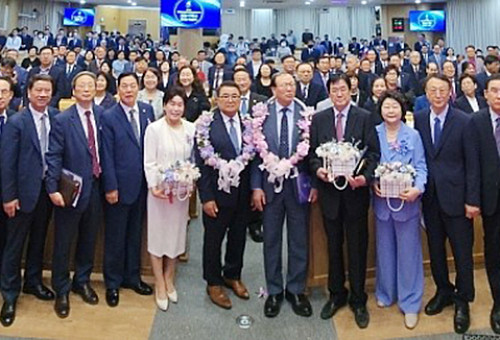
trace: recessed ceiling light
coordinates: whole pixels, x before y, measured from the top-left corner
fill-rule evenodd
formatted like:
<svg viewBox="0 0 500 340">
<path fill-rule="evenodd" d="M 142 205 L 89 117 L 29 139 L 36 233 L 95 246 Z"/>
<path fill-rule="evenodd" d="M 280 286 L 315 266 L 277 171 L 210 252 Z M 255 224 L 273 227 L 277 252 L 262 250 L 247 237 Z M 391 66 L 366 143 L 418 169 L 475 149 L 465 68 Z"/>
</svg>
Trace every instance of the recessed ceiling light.
<svg viewBox="0 0 500 340">
<path fill-rule="evenodd" d="M 133 6 L 137 6 L 137 3 L 136 2 L 132 2 L 131 5 Z"/>
<path fill-rule="evenodd" d="M 415 0 L 416 5 L 417 4 L 420 4 L 421 2 L 421 0 Z"/>
<path fill-rule="evenodd" d="M 364 0 L 360 3 L 363 5 L 366 5 L 368 3 L 366 2 L 368 1 Z"/>
<path fill-rule="evenodd" d="M 127 0 L 127 3 L 131 4 L 132 2 L 132 0 Z"/>
<path fill-rule="evenodd" d="M 306 1 L 305 4 L 305 5 L 309 5 L 312 3 L 310 1 Z"/>
<path fill-rule="evenodd" d="M 240 3 L 240 7 L 245 7 L 245 1 L 241 0 Z"/>
<path fill-rule="evenodd" d="M 80 4 L 82 4 L 82 5 L 86 3 L 86 1 L 84 0 L 80 0 Z"/>
</svg>

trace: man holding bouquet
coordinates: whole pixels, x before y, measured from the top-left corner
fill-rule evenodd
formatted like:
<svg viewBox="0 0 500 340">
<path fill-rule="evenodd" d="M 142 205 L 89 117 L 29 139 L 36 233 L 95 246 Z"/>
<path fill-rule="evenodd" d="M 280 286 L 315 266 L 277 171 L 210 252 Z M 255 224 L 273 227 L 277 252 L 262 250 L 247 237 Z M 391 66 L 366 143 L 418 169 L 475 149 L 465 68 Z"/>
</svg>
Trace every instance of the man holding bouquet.
<svg viewBox="0 0 500 340">
<path fill-rule="evenodd" d="M 380 157 L 380 147 L 368 112 L 351 104 L 350 90 L 351 82 L 347 75 L 334 75 L 327 83 L 333 107 L 317 113 L 313 119 L 311 129 L 310 168 L 318 179 L 319 200 L 322 208 L 323 220 L 328 240 L 329 268 L 328 288 L 330 292 L 330 298 L 321 311 L 321 318 L 329 319 L 342 307 L 348 303 L 353 311 L 357 325 L 361 328 L 367 328 L 369 321 L 369 315 L 366 306 L 367 297 L 365 290 L 366 265 L 368 242 L 368 213 L 370 197 L 369 190 L 369 185 Z M 323 165 L 322 159 L 318 157 L 315 151 L 323 143 L 330 142 L 334 139 L 338 142 L 351 142 L 359 148 L 366 150 L 353 174 L 345 177 L 335 178 L 336 182 L 349 181 L 345 190 L 340 190 L 330 182 L 331 175 Z M 347 238 L 348 268 L 351 291 L 347 302 L 348 292 L 344 285 L 345 277 L 343 255 L 344 232 Z"/>
</svg>

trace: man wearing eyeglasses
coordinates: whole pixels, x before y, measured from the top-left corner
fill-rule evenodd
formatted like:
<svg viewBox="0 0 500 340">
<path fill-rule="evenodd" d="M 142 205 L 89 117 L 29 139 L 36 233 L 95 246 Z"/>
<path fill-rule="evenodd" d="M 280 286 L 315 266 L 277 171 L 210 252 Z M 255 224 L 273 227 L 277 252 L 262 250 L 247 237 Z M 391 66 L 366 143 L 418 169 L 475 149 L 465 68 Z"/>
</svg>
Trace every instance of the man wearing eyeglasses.
<svg viewBox="0 0 500 340">
<path fill-rule="evenodd" d="M 252 165 L 251 183 L 253 208 L 263 212 L 264 261 L 267 290 L 269 294 L 264 306 L 264 316 L 269 317 L 275 317 L 279 314 L 282 302 L 286 298 L 290 303 L 294 312 L 300 316 L 308 317 L 312 315 L 312 307 L 307 297 L 304 293 L 306 287 L 308 256 L 308 233 L 309 229 L 308 216 L 309 202 L 316 202 L 316 189 L 311 190 L 307 202 L 301 201 L 298 179 L 308 176 L 307 158 L 300 161 L 296 167 L 297 177 L 292 176 L 283 179 L 281 191 L 276 190 L 276 183 L 268 181 L 268 173 L 259 169 L 262 159 L 258 156 Z M 301 111 L 305 108 L 295 99 L 296 89 L 296 81 L 290 73 L 278 73 L 272 79 L 271 86 L 276 99 L 268 104 L 269 115 L 263 124 L 263 130 L 270 152 L 282 159 L 287 159 L 296 152 L 300 132 L 297 123 L 301 118 Z M 287 230 L 288 266 L 287 271 L 286 284 L 283 279 L 282 258 L 283 225 L 286 217 Z"/>
<path fill-rule="evenodd" d="M 241 299 L 248 300 L 250 296 L 248 291 L 241 279 L 243 259 L 250 208 L 250 201 L 249 164 L 239 173 L 239 185 L 235 187 L 231 186 L 229 194 L 218 187 L 219 171 L 205 163 L 201 156 L 199 148 L 195 147 L 196 164 L 200 168 L 201 176 L 198 182 L 198 187 L 203 208 L 204 239 L 203 246 L 203 276 L 207 284 L 207 293 L 214 304 L 225 309 L 232 309 L 232 303 L 223 286 L 227 286 Z M 214 153 L 220 155 L 220 158 L 229 162 L 236 159 L 243 151 L 243 128 L 240 115 L 241 91 L 237 84 L 232 81 L 224 81 L 217 90 L 217 105 L 210 128 L 210 142 L 214 149 Z M 224 266 L 221 262 L 221 246 L 227 233 L 227 239 Z"/>
<path fill-rule="evenodd" d="M 455 304 L 454 327 L 456 333 L 465 333 L 470 325 L 469 304 L 474 298 L 473 265 L 472 251 L 474 234 L 473 225 L 473 218 L 479 215 L 480 192 L 479 168 L 474 149 L 469 116 L 449 105 L 452 89 L 451 81 L 447 75 L 432 75 L 426 80 L 425 91 L 431 107 L 415 113 L 415 128 L 420 132 L 424 146 L 428 171 L 428 179 L 425 192 L 422 199 L 424 219 L 428 241 L 432 275 L 438 291 L 425 307 L 425 314 L 434 315 L 441 313 L 445 307 Z M 448 238 L 455 261 L 456 275 L 455 284 L 450 283 L 447 260 L 446 242 Z"/>
</svg>

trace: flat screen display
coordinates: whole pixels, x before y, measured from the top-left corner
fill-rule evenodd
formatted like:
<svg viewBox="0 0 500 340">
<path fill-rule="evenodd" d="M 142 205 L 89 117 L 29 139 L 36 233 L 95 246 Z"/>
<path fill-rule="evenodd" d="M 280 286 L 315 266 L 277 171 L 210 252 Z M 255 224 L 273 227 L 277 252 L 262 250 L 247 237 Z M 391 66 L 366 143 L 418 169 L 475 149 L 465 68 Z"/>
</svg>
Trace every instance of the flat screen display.
<svg viewBox="0 0 500 340">
<path fill-rule="evenodd" d="M 161 0 L 161 27 L 196 28 L 219 28 L 221 25 L 221 0 Z"/>
<path fill-rule="evenodd" d="M 95 10 L 87 8 L 65 8 L 64 12 L 63 25 L 66 26 L 72 26 L 89 27 L 93 26 L 95 17 Z"/>
<path fill-rule="evenodd" d="M 395 32 L 403 32 L 405 31 L 404 22 L 404 18 L 393 18 L 392 21 L 392 31 Z"/>
<path fill-rule="evenodd" d="M 446 28 L 445 11 L 439 10 L 433 10 L 429 11 L 409 11 L 409 21 L 410 31 L 421 32 L 444 32 Z"/>
</svg>

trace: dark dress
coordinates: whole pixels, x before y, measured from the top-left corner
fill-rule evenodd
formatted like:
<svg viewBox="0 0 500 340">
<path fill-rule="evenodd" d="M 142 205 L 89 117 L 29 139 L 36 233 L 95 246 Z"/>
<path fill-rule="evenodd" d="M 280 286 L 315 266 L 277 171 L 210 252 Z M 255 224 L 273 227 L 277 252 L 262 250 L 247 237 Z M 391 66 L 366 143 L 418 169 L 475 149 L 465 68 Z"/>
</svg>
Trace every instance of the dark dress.
<svg viewBox="0 0 500 340">
<path fill-rule="evenodd" d="M 270 84 L 269 86 L 265 86 L 259 81 L 261 80 L 257 80 L 255 84 L 255 87 L 254 92 L 255 92 L 268 98 L 272 97 L 273 95 Z"/>
<path fill-rule="evenodd" d="M 185 117 L 187 121 L 193 122 L 200 116 L 202 112 L 210 110 L 211 106 L 206 95 L 202 92 L 193 91 L 187 100 L 186 104 Z"/>
</svg>

